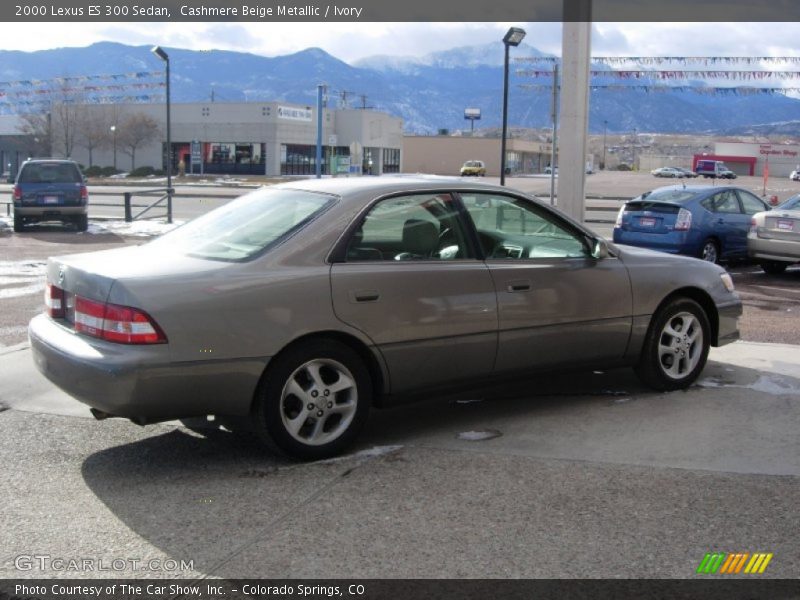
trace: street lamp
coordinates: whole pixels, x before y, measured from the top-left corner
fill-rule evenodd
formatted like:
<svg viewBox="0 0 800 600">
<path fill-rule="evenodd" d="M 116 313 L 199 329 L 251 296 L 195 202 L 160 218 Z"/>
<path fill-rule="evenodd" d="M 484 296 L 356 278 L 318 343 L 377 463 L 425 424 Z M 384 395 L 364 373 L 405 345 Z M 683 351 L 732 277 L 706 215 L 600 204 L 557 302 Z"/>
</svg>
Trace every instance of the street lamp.
<svg viewBox="0 0 800 600">
<path fill-rule="evenodd" d="M 509 50 L 510 46 L 517 46 L 521 43 L 527 33 L 521 28 L 511 27 L 503 38 L 505 51 L 504 62 L 504 83 L 502 125 L 501 154 L 501 162 L 500 185 L 505 185 L 506 144 L 507 130 L 508 90 L 509 68 Z"/>
<path fill-rule="evenodd" d="M 159 46 L 155 46 L 150 50 L 158 57 L 165 62 L 166 68 L 166 120 L 167 170 L 167 199 L 168 205 L 167 209 L 168 217 L 168 222 L 172 224 L 172 174 L 171 151 L 171 127 L 170 92 L 170 63 L 168 54 Z"/>
<path fill-rule="evenodd" d="M 116 134 L 117 128 L 115 124 L 109 127 L 113 137 L 113 166 L 116 173 L 117 167 L 117 132 Z"/>
</svg>

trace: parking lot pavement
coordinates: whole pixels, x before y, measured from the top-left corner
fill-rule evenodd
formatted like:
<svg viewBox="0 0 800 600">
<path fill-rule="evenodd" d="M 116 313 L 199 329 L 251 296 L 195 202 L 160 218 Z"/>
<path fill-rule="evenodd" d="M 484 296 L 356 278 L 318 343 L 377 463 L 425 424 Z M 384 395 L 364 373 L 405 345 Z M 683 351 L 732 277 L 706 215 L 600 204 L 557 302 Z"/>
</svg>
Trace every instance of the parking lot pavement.
<svg viewBox="0 0 800 600">
<path fill-rule="evenodd" d="M 215 431 L 203 438 L 171 423 L 142 428 L 121 420 L 96 421 L 64 415 L 85 409 L 37 379 L 24 345 L 0 355 L 0 402 L 11 408 L 0 413 L 0 463 L 15 466 L 0 471 L 0 504 L 5 515 L 0 533 L 0 577 L 81 576 L 85 573 L 16 569 L 15 559 L 31 554 L 127 561 L 125 570 L 88 574 L 107 577 L 581 577 L 692 577 L 706 551 L 775 553 L 765 577 L 796 577 L 800 563 L 796 500 L 800 495 L 800 354 L 795 346 L 741 342 L 711 351 L 711 360 L 697 386 L 687 391 L 658 395 L 643 388 L 628 369 L 567 375 L 502 385 L 489 397 L 434 398 L 428 402 L 373 413 L 359 445 L 346 458 L 309 464 L 291 463 L 265 453 L 249 439 Z M 131 560 L 194 561 L 182 571 L 134 571 Z"/>
</svg>

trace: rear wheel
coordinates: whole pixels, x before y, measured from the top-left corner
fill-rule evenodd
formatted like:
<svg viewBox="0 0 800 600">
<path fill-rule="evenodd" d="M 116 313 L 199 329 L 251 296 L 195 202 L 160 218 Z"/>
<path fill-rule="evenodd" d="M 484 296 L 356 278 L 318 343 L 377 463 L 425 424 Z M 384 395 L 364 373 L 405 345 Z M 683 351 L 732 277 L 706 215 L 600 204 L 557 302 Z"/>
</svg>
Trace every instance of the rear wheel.
<svg viewBox="0 0 800 600">
<path fill-rule="evenodd" d="M 257 395 L 254 414 L 256 432 L 267 446 L 291 457 L 306 460 L 322 459 L 338 454 L 354 441 L 366 420 L 372 398 L 372 382 L 364 362 L 352 348 L 335 340 L 319 339 L 304 343 L 278 356 L 269 368 Z"/>
<path fill-rule="evenodd" d="M 700 254 L 700 259 L 717 264 L 719 261 L 719 247 L 717 242 L 710 238 L 703 242 Z"/>
<path fill-rule="evenodd" d="M 87 231 L 88 227 L 88 215 L 79 215 L 75 220 L 76 226 L 79 231 Z"/>
<path fill-rule="evenodd" d="M 639 363 L 635 369 L 637 374 L 644 383 L 659 391 L 668 391 L 686 388 L 692 384 L 705 366 L 710 345 L 710 328 L 708 318 L 704 310 L 695 302 L 687 298 L 677 298 L 662 308 L 654 317 L 647 334 Z"/>
<path fill-rule="evenodd" d="M 24 223 L 23 218 L 17 214 L 15 212 L 14 217 L 14 232 L 18 233 L 23 231 Z"/>
<path fill-rule="evenodd" d="M 768 274 L 780 274 L 784 272 L 789 265 L 789 263 L 776 261 L 765 261 L 760 263 L 760 265 L 763 271 Z"/>
</svg>

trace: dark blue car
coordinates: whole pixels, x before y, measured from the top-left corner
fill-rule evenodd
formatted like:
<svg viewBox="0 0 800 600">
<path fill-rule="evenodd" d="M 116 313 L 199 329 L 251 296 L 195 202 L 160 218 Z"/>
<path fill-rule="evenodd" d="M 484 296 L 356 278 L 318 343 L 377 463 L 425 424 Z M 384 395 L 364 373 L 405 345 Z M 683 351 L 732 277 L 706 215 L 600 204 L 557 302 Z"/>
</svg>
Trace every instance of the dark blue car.
<svg viewBox="0 0 800 600">
<path fill-rule="evenodd" d="M 85 181 L 78 164 L 73 161 L 64 159 L 29 159 L 22 164 L 18 173 L 12 193 L 14 210 L 14 232 L 22 232 L 25 225 L 45 221 L 57 221 L 74 224 L 80 232 L 88 229 L 88 193 Z"/>
<path fill-rule="evenodd" d="M 747 257 L 747 238 L 751 217 L 755 213 L 770 210 L 770 206 L 754 194 L 744 189 L 726 186 L 682 186 L 678 185 L 659 188 L 628 201 L 620 210 L 614 229 L 613 238 L 615 243 L 644 247 L 671 253 L 692 256 L 715 263 L 721 260 Z"/>
</svg>

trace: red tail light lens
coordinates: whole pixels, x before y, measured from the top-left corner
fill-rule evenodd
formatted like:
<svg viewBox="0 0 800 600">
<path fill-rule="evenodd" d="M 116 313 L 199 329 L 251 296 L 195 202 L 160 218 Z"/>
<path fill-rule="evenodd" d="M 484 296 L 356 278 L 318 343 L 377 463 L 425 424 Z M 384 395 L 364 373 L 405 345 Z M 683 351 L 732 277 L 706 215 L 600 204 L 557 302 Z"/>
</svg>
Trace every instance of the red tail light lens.
<svg viewBox="0 0 800 600">
<path fill-rule="evenodd" d="M 22 195 L 21 188 L 17 185 L 15 185 L 13 189 L 13 201 L 18 202 L 22 200 Z"/>
<path fill-rule="evenodd" d="M 44 298 L 46 309 L 46 313 L 53 318 L 64 318 L 65 314 L 65 304 L 64 291 L 56 286 L 47 283 L 45 290 Z"/>
<path fill-rule="evenodd" d="M 166 343 L 166 337 L 154 320 L 145 313 L 134 308 L 98 302 L 77 296 L 75 304 L 75 330 L 90 336 L 113 342 L 127 344 L 151 344 Z"/>
<path fill-rule="evenodd" d="M 685 231 L 691 229 L 692 217 L 692 213 L 684 208 L 681 208 L 678 213 L 675 225 L 673 230 L 680 231 Z"/>
<path fill-rule="evenodd" d="M 88 190 L 86 186 L 82 185 L 80 188 L 80 196 L 82 203 L 87 203 L 88 201 Z"/>
</svg>

